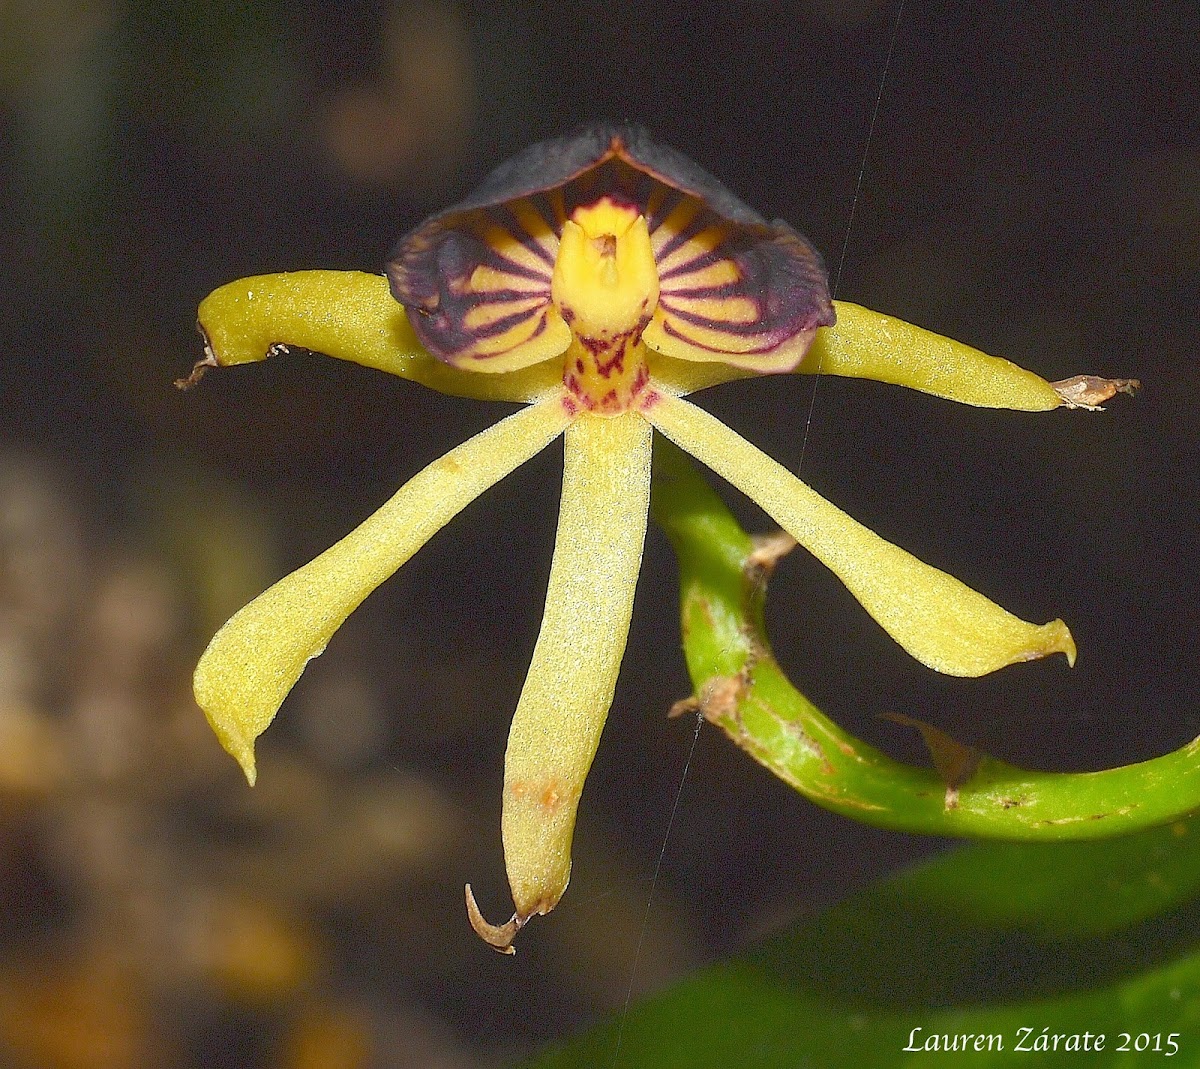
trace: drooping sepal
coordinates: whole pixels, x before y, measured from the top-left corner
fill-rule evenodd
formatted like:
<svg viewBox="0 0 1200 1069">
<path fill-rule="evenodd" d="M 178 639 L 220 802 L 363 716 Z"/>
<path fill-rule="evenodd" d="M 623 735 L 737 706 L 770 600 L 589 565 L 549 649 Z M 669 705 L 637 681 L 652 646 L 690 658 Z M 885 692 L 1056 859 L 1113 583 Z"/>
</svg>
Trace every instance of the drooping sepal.
<svg viewBox="0 0 1200 1069">
<path fill-rule="evenodd" d="M 869 379 L 902 386 L 974 406 L 1030 411 L 1047 411 L 1064 404 L 1064 399 L 1047 380 L 1005 359 L 988 355 L 970 346 L 899 319 L 853 304 L 837 301 L 837 324 L 820 332 L 799 371 Z"/>
<path fill-rule="evenodd" d="M 386 278 L 357 271 L 309 270 L 247 277 L 217 288 L 200 305 L 197 324 L 205 342 L 205 354 L 189 376 L 175 383 L 183 389 L 195 385 L 207 369 L 260 361 L 295 346 L 398 375 L 444 393 L 488 400 L 531 401 L 559 387 L 561 375 L 536 366 L 504 377 L 482 376 L 459 370 L 434 357 L 421 343 L 404 311 L 391 296 Z"/>
<path fill-rule="evenodd" d="M 644 409 L 647 418 L 665 435 L 748 496 L 814 556 L 833 571 L 864 608 L 912 657 L 938 672 L 975 678 L 1012 664 L 1061 653 L 1074 665 L 1077 648 L 1067 626 L 1059 619 L 1039 626 L 1020 619 L 952 576 L 924 563 L 854 520 L 714 417 L 680 398 L 662 395 Z"/>
<path fill-rule="evenodd" d="M 582 414 L 566 430 L 562 502 L 543 619 L 529 671 L 513 720 L 506 751 L 502 827 L 507 871 L 515 909 L 512 920 L 497 926 L 483 920 L 468 890 L 468 909 L 475 930 L 494 948 L 505 951 L 529 917 L 552 911 L 565 890 L 570 876 L 572 842 L 578 804 L 610 706 L 627 639 L 646 526 L 650 490 L 651 428 L 638 413 L 628 412 L 615 418 Z"/>
<path fill-rule="evenodd" d="M 418 473 L 383 506 L 347 536 L 306 565 L 282 579 L 233 616 L 216 634 L 198 663 L 194 677 L 194 695 L 223 747 L 238 761 L 251 784 L 255 779 L 254 742 L 270 723 L 309 661 L 320 653 L 351 612 L 465 506 L 559 435 L 570 420 L 557 396 L 524 409 L 465 442 Z"/>
</svg>

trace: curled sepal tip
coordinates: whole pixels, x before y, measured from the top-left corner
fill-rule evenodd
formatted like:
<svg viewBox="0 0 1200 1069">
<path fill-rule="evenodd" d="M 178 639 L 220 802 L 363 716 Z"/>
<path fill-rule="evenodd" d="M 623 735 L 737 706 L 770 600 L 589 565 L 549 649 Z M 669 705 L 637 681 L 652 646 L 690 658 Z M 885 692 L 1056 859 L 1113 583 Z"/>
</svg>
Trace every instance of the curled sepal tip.
<svg viewBox="0 0 1200 1069">
<path fill-rule="evenodd" d="M 528 919 L 515 913 L 506 923 L 499 925 L 492 924 L 483 917 L 476 901 L 470 884 L 465 884 L 465 900 L 469 921 L 473 929 L 482 940 L 500 953 L 510 955 L 515 954 L 514 940 Z"/>
<path fill-rule="evenodd" d="M 1135 379 L 1108 379 L 1090 375 L 1077 375 L 1070 378 L 1057 381 L 1051 385 L 1066 407 L 1096 411 L 1100 409 L 1103 403 L 1113 398 L 1118 392 L 1132 396 L 1142 387 L 1140 381 Z"/>
</svg>

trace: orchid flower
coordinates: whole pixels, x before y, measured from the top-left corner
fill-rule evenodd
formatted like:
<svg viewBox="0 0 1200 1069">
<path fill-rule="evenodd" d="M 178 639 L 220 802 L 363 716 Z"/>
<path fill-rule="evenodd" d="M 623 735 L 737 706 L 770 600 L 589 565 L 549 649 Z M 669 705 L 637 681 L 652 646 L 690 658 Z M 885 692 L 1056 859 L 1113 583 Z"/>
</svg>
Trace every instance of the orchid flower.
<svg viewBox="0 0 1200 1069">
<path fill-rule="evenodd" d="M 610 705 L 627 638 L 647 521 L 653 432 L 658 431 L 742 491 L 836 575 L 873 618 L 918 661 L 942 673 L 976 677 L 1009 664 L 1059 653 L 1074 662 L 1075 646 L 1065 623 L 1030 624 L 863 527 L 722 422 L 683 398 L 697 390 L 747 375 L 815 371 L 897 383 L 966 404 L 1034 411 L 1095 405 L 1119 386 L 1084 376 L 1054 386 L 1029 371 L 893 318 L 831 299 L 821 258 L 808 241 L 782 221 L 768 222 L 686 158 L 633 127 L 605 125 L 533 146 L 496 170 L 469 199 L 425 221 L 399 242 L 384 278 L 366 273 L 311 271 L 248 278 L 219 288 L 199 306 L 206 355 L 183 385 L 191 385 L 207 367 L 241 365 L 297 345 L 396 374 L 446 393 L 527 404 L 422 470 L 369 518 L 334 546 L 260 595 L 220 629 L 197 665 L 194 692 L 221 743 L 255 782 L 254 746 L 303 670 L 360 602 L 470 502 L 561 435 L 565 439 L 561 506 L 544 614 L 530 668 L 513 717 L 505 762 L 502 833 L 514 914 L 504 925 L 488 924 L 465 888 L 470 922 L 487 943 L 507 953 L 528 918 L 554 909 L 568 884 L 577 807 Z"/>
</svg>

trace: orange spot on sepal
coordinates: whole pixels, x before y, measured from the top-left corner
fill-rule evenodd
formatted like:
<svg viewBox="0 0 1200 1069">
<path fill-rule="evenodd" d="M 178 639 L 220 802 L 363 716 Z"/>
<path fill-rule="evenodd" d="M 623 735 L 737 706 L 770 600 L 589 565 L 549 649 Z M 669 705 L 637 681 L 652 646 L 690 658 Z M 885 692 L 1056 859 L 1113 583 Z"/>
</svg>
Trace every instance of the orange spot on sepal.
<svg viewBox="0 0 1200 1069">
<path fill-rule="evenodd" d="M 547 813 L 552 813 L 560 807 L 565 797 L 557 780 L 552 779 L 541 783 L 531 783 L 524 781 L 514 783 L 509 786 L 509 791 L 513 799 L 517 801 L 522 801 L 533 798 Z"/>
</svg>

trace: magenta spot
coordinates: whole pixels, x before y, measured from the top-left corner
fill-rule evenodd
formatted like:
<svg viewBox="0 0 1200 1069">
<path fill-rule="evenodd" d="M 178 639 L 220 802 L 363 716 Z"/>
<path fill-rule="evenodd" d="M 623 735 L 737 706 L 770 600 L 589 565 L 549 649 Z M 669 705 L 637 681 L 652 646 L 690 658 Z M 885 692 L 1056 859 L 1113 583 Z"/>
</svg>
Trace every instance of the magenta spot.
<svg viewBox="0 0 1200 1069">
<path fill-rule="evenodd" d="M 575 364 L 576 372 L 579 374 L 583 374 L 585 367 L 583 360 L 581 358 L 577 358 Z"/>
<path fill-rule="evenodd" d="M 611 360 L 607 362 L 597 358 L 597 369 L 604 378 L 609 378 L 615 372 L 619 374 L 623 373 L 623 366 L 625 353 L 623 348 L 619 348 Z"/>
</svg>

